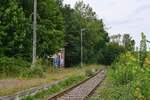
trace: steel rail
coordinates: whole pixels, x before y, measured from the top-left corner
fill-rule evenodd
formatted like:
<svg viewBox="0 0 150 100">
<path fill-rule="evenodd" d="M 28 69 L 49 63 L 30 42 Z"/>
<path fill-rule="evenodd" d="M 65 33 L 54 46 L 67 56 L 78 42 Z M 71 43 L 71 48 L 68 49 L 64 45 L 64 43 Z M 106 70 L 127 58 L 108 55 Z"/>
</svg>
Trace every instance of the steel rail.
<svg viewBox="0 0 150 100">
<path fill-rule="evenodd" d="M 67 94 L 74 89 L 79 86 L 83 84 L 97 75 L 103 71 L 104 71 L 104 68 L 100 69 L 100 70 L 96 72 L 96 74 L 78 83 L 60 92 L 50 96 L 45 99 L 48 100 L 56 100 L 60 97 L 65 96 L 63 95 Z M 102 80 L 101 82 L 100 80 L 100 83 L 94 87 L 91 91 L 86 97 L 87 97 L 93 94 L 93 93 L 99 85 L 100 84 L 102 83 L 106 76 L 107 75 L 105 75 Z"/>
</svg>

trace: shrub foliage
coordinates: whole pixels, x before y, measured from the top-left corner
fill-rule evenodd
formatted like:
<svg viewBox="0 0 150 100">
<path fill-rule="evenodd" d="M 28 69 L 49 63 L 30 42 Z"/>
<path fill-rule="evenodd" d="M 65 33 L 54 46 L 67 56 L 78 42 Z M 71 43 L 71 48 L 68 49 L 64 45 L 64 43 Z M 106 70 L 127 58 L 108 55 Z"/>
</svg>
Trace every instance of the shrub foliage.
<svg viewBox="0 0 150 100">
<path fill-rule="evenodd" d="M 125 97 L 132 98 L 132 100 L 149 100 L 150 98 L 150 78 L 149 80 L 150 74 L 150 69 L 149 65 L 145 63 L 141 69 L 139 62 L 138 64 L 138 60 L 139 61 L 136 55 L 131 54 L 133 53 L 127 52 L 129 53 L 123 54 L 118 58 L 117 62 L 115 62 L 112 66 L 112 68 L 108 71 L 110 79 L 112 79 L 112 80 L 114 87 L 113 89 L 115 90 L 115 86 L 116 87 L 124 88 L 125 89 L 127 94 L 122 95 L 122 97 L 127 98 Z M 120 93 L 122 93 L 122 91 L 117 91 Z"/>
</svg>

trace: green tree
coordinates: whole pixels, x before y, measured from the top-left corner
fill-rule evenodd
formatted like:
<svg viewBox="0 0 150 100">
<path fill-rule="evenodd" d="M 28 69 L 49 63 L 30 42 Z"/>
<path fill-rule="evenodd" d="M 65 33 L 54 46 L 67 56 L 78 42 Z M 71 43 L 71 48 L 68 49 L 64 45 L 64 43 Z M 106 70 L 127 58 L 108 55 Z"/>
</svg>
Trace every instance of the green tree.
<svg viewBox="0 0 150 100">
<path fill-rule="evenodd" d="M 57 4 L 55 0 L 39 0 L 38 3 L 38 22 L 37 39 L 37 50 L 38 56 L 43 57 L 47 55 L 55 53 L 55 51 L 63 47 L 64 45 L 64 20 L 58 4 Z"/>
<path fill-rule="evenodd" d="M 79 16 L 80 24 L 81 22 L 80 28 L 84 28 L 86 30 L 83 33 L 83 58 L 85 59 L 83 59 L 85 63 L 97 63 L 97 62 L 99 58 L 99 53 L 101 53 L 103 47 L 104 48 L 106 45 L 106 41 L 107 43 L 109 39 L 108 38 L 108 34 L 105 30 L 104 28 L 104 24 L 102 19 L 98 19 L 95 12 L 93 10 L 89 5 L 90 4 L 85 5 L 83 1 L 79 2 L 77 2 L 75 6 L 75 10 Z"/>
<path fill-rule="evenodd" d="M 78 18 L 74 9 L 71 8 L 70 5 L 65 5 L 63 8 L 63 13 L 65 24 L 65 62 L 66 64 L 64 65 L 68 66 L 72 66 L 76 64 L 79 64 L 80 60 L 80 21 L 78 21 Z"/>
<path fill-rule="evenodd" d="M 121 35 L 119 34 L 114 35 L 110 36 L 110 42 L 115 43 L 119 45 L 121 44 Z"/>
<path fill-rule="evenodd" d="M 120 54 L 124 52 L 124 50 L 125 50 L 123 46 L 118 44 L 118 43 L 111 42 L 110 44 L 109 42 L 102 52 L 103 55 L 101 57 L 99 61 L 101 63 L 106 65 L 110 65 L 114 62 L 116 58 L 120 56 Z"/>
<path fill-rule="evenodd" d="M 18 2 L 15 0 L 6 0 L 2 1 L 2 0 L 0 2 L 0 48 L 1 46 L 0 51 L 0 55 L 2 56 L 6 55 L 4 56 L 16 56 L 23 51 L 23 43 L 27 34 L 27 32 L 24 27 L 25 27 L 26 23 L 26 21 L 24 13 L 22 7 L 20 7 L 18 6 Z"/>
<path fill-rule="evenodd" d="M 61 0 L 38 0 L 37 5 L 38 3 L 37 16 L 37 35 L 37 56 L 44 58 L 45 57 L 48 55 L 55 53 L 58 49 L 63 48 L 64 42 L 64 23 L 62 14 L 60 8 L 61 2 L 62 4 Z M 23 8 L 27 18 L 32 19 L 33 13 L 32 15 L 33 9 L 33 1 L 31 0 L 20 0 L 20 3 Z M 31 51 L 32 43 L 32 29 L 28 29 L 30 30 L 29 35 L 31 37 L 27 37 L 26 43 L 30 44 L 29 46 L 28 44 L 28 49 Z M 32 21 L 29 21 L 29 25 L 32 25 Z M 59 4 L 56 3 L 60 2 L 59 3 Z M 29 53 L 31 54 L 33 52 Z"/>
<path fill-rule="evenodd" d="M 63 12 L 65 21 L 65 42 L 67 45 L 65 46 L 66 54 L 66 64 L 69 65 L 79 64 L 80 62 L 80 41 L 81 43 L 80 36 L 80 30 L 84 28 L 86 30 L 84 31 L 83 32 L 83 59 L 84 63 L 97 63 L 97 62 L 99 58 L 99 53 L 101 53 L 103 47 L 104 48 L 106 46 L 106 42 L 108 42 L 108 33 L 105 31 L 104 26 L 103 20 L 96 17 L 96 14 L 89 5 L 87 5 L 82 2 L 77 2 L 74 9 L 70 8 L 70 6 L 65 4 Z"/>
<path fill-rule="evenodd" d="M 21 6 L 23 9 L 26 16 L 27 17 L 28 17 L 33 15 L 32 11 L 33 13 L 33 0 L 18 0 L 19 6 Z"/>
<path fill-rule="evenodd" d="M 31 0 L 2 0 L 4 1 L 0 1 L 0 47 L 0 55 L 7 56 L 17 56 L 25 58 L 28 60 L 31 60 L 32 52 L 32 19 L 33 13 L 32 15 L 33 9 L 33 1 Z M 48 55 L 52 54 L 57 50 L 64 47 L 64 21 L 60 8 L 60 6 L 56 0 L 38 0 L 38 12 L 37 16 L 38 22 L 37 28 L 38 26 L 37 35 L 37 56 L 44 58 L 47 54 Z"/>
<path fill-rule="evenodd" d="M 123 42 L 122 40 L 123 44 L 123 45 L 127 51 L 134 51 L 135 45 L 135 40 L 132 39 L 132 36 L 131 38 L 129 34 L 124 34 L 123 37 Z"/>
</svg>

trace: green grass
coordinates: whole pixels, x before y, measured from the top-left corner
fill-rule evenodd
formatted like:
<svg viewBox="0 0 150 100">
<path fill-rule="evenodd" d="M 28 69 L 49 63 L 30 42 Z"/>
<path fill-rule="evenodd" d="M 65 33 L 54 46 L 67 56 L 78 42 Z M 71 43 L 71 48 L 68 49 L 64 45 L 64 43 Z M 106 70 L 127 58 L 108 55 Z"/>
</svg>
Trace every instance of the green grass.
<svg viewBox="0 0 150 100">
<path fill-rule="evenodd" d="M 79 82 L 85 79 L 87 77 L 83 76 L 73 76 L 63 81 L 56 85 L 55 85 L 51 88 L 47 90 L 43 90 L 43 91 L 36 94 L 37 95 L 27 97 L 21 100 L 44 100 L 42 99 L 47 98 L 45 97 L 61 91 L 66 88 Z"/>
<path fill-rule="evenodd" d="M 87 65 L 87 66 L 82 68 L 78 67 L 69 68 L 63 69 L 55 69 L 51 67 L 48 68 L 45 74 L 45 77 L 33 78 L 21 78 L 23 77 L 9 78 L 0 80 L 1 81 L 9 81 L 8 84 L 7 88 L 5 88 L 1 87 L 0 90 L 0 96 L 9 95 L 16 93 L 16 92 L 31 88 L 32 87 L 40 86 L 40 85 L 49 83 L 53 83 L 55 81 L 60 80 L 74 76 L 85 76 L 86 69 L 87 70 L 97 69 L 100 68 L 100 65 Z M 20 82 L 18 83 L 17 84 L 17 85 L 11 81 L 15 81 L 16 80 Z"/>
</svg>

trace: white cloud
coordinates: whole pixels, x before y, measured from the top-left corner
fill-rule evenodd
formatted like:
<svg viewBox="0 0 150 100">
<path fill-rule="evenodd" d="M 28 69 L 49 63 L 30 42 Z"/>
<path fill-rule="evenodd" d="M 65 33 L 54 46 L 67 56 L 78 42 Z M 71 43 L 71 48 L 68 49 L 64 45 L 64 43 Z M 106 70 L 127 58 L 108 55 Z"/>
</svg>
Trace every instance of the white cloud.
<svg viewBox="0 0 150 100">
<path fill-rule="evenodd" d="M 141 32 L 145 32 L 147 36 L 147 37 L 150 41 L 150 0 L 82 0 L 86 3 L 89 3 L 90 5 L 96 12 L 99 17 L 99 18 L 103 18 L 106 25 L 108 25 L 105 27 L 110 27 L 111 25 L 111 30 L 110 28 L 109 33 L 113 34 L 120 33 L 127 33 L 131 34 L 136 41 L 138 46 L 139 44 L 140 38 L 140 34 Z M 65 3 L 71 4 L 72 8 L 73 7 L 76 1 L 80 1 L 78 0 L 64 0 Z"/>
</svg>

